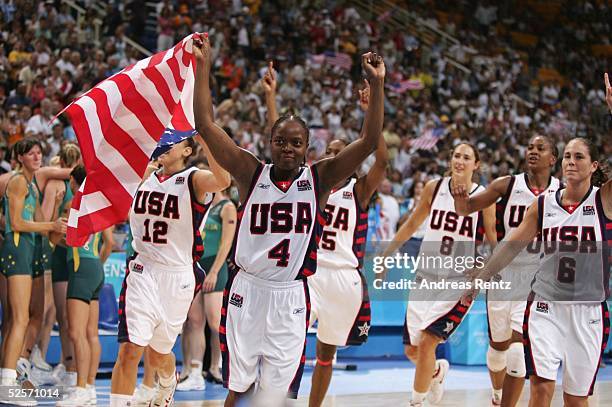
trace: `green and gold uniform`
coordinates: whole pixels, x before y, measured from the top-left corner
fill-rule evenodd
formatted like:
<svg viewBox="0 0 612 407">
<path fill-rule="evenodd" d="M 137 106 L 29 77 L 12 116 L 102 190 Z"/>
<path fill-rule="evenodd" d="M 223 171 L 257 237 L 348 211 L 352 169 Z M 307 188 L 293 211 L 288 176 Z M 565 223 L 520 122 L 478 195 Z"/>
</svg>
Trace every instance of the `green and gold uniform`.
<svg viewBox="0 0 612 407">
<path fill-rule="evenodd" d="M 69 270 L 67 262 L 68 255 L 67 248 L 60 245 L 56 245 L 51 255 L 52 282 L 68 282 Z M 74 197 L 68 181 L 64 181 L 66 189 L 63 200 L 60 205 L 59 210 L 60 217 L 62 216 L 67 207 L 68 202 Z"/>
<path fill-rule="evenodd" d="M 36 233 L 35 239 L 36 237 L 35 245 L 41 248 L 36 252 L 41 254 L 40 255 L 39 259 L 35 259 L 35 264 L 40 261 L 40 267 L 43 271 L 50 270 L 51 264 L 51 258 L 53 247 L 50 242 L 47 236 Z M 39 201 L 39 205 L 42 205 L 43 200 L 44 196 L 34 176 L 33 182 L 37 189 L 38 193 Z"/>
<path fill-rule="evenodd" d="M 30 275 L 34 277 L 42 276 L 44 271 L 40 262 L 41 252 L 41 245 L 36 245 L 36 234 L 32 232 L 17 232 L 12 230 L 11 226 L 9 208 L 9 198 L 5 195 L 4 204 L 4 213 L 6 221 L 5 230 L 5 242 L 0 252 L 0 261 L 4 275 L 8 277 L 14 275 Z M 28 185 L 28 192 L 25 198 L 22 213 L 22 218 L 27 221 L 34 221 L 34 215 L 37 203 L 36 185 L 31 181 Z M 19 176 L 24 176 L 21 172 L 14 174 L 11 178 Z"/>
<path fill-rule="evenodd" d="M 220 213 L 224 206 L 232 201 L 225 199 L 210 208 L 203 230 L 204 253 L 199 263 L 208 274 L 215 260 L 221 240 L 222 232 L 222 221 Z M 227 263 L 224 262 L 218 274 L 216 284 L 212 292 L 223 291 L 225 287 L 228 277 L 228 272 Z"/>
<path fill-rule="evenodd" d="M 88 303 L 93 300 L 97 300 L 99 292 L 104 282 L 104 272 L 102 264 L 99 257 L 98 249 L 100 244 L 101 232 L 99 232 L 91 235 L 88 241 L 82 247 L 68 247 L 68 266 L 69 272 L 67 294 L 67 298 L 79 299 Z"/>
</svg>

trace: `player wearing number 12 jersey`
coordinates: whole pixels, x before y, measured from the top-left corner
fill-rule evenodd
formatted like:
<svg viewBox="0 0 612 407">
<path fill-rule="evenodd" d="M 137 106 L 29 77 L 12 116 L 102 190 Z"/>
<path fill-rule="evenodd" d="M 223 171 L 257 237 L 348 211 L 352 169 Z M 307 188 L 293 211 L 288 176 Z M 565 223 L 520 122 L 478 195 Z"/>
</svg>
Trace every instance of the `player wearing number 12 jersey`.
<svg viewBox="0 0 612 407">
<path fill-rule="evenodd" d="M 233 174 L 238 184 L 241 204 L 238 214 L 239 221 L 232 256 L 235 269 L 229 279 L 224 294 L 220 332 L 224 386 L 230 389 L 224 406 L 232 406 L 258 381 L 257 403 L 267 406 L 283 405 L 285 396 L 296 397 L 303 369 L 306 334 L 310 308 L 306 278 L 316 272 L 317 242 L 323 223 L 322 211 L 331 189 L 354 172 L 359 164 L 375 149 L 382 130 L 384 114 L 384 84 L 385 68 L 381 57 L 371 53 L 362 56 L 362 65 L 371 85 L 370 106 L 366 115 L 363 137 L 345 148 L 337 156 L 320 161 L 311 166 L 303 166 L 308 145 L 309 128 L 296 116 L 284 116 L 277 120 L 271 130 L 271 148 L 272 164 L 263 165 L 254 155 L 238 147 L 226 133 L 214 123 L 209 80 L 211 62 L 211 50 L 207 36 L 196 36 L 194 51 L 197 61 L 194 107 L 197 129 L 202 133 L 219 163 Z"/>
<path fill-rule="evenodd" d="M 451 189 L 454 184 L 470 185 L 470 194 L 482 191 L 483 187 L 472 182 L 472 177 L 480 162 L 478 152 L 471 144 L 461 143 L 455 147 L 451 155 L 450 166 L 451 176 L 427 182 L 418 205 L 408 220 L 398 231 L 395 237 L 383 255 L 388 256 L 394 253 L 405 241 L 409 239 L 425 219 L 429 216 L 429 221 L 420 252 L 423 258 L 474 258 L 476 254 L 476 242 L 483 240 L 484 231 L 488 241 L 495 242 L 495 215 L 494 206 L 468 216 L 460 216 L 455 212 Z M 459 303 L 460 294 L 450 291 L 436 293 L 437 297 L 433 299 L 432 291 L 422 289 L 411 292 L 407 309 L 404 333 L 405 354 L 416 366 L 411 405 L 421 407 L 426 397 L 434 404 L 440 402 L 443 394 L 443 382 L 449 367 L 448 360 L 435 360 L 435 350 L 438 344 L 446 340 L 457 328 L 468 311 L 468 307 Z M 417 273 L 417 284 L 424 280 L 429 281 L 444 280 L 445 271 L 434 267 L 433 269 L 418 268 Z"/>
<path fill-rule="evenodd" d="M 111 387 L 111 406 L 131 406 L 139 360 L 143 354 L 145 347 L 149 346 L 149 359 L 151 367 L 157 371 L 159 387 L 151 406 L 172 405 L 176 385 L 175 362 L 172 348 L 187 316 L 193 298 L 200 288 L 205 274 L 196 262 L 203 251 L 199 229 L 213 197 L 213 193 L 227 188 L 230 183 L 230 175 L 215 162 L 202 138 L 192 132 L 167 131 L 160 142 L 166 149 L 159 157 L 160 169 L 152 173 L 138 188 L 129 216 L 133 240 L 134 254 L 127 260 L 126 273 L 120 297 L 119 324 L 119 354 L 113 371 Z M 196 140 L 201 145 L 208 159 L 211 171 L 185 166 L 186 162 L 195 150 Z"/>
</svg>

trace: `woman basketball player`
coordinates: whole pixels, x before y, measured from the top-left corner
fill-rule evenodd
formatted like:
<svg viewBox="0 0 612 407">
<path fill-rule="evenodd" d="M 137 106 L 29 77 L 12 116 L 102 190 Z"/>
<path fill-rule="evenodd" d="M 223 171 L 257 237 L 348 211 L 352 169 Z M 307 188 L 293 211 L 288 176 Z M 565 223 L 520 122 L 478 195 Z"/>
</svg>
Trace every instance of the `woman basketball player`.
<svg viewBox="0 0 612 407">
<path fill-rule="evenodd" d="M 470 195 L 484 190 L 482 186 L 472 182 L 472 178 L 480 163 L 478 151 L 471 145 L 464 142 L 456 146 L 452 152 L 450 163 L 450 177 L 429 181 L 425 187 L 418 205 L 407 221 L 401 226 L 393 240 L 383 254 L 384 257 L 390 256 L 411 237 L 429 215 L 429 222 L 421 248 L 422 253 L 432 258 L 444 256 L 456 257 L 460 255 L 473 256 L 476 242 L 482 241 L 482 220 L 488 242 L 495 242 L 495 217 L 494 206 L 489 207 L 478 213 L 467 216 L 460 216 L 454 212 L 454 205 L 450 191 L 453 186 L 459 184 L 470 185 Z M 411 292 L 407 308 L 404 334 L 405 354 L 416 365 L 411 406 L 423 406 L 426 396 L 433 405 L 442 400 L 444 379 L 449 369 L 448 361 L 441 359 L 436 361 L 435 352 L 438 344 L 448 339 L 460 324 L 468 309 L 459 303 L 460 293 L 457 297 L 452 291 L 439 293 L 440 297 L 434 300 L 430 291 L 421 289 Z M 443 272 L 439 267 L 420 267 L 417 271 L 417 282 L 438 279 Z"/>
<path fill-rule="evenodd" d="M 148 345 L 150 367 L 158 374 L 159 386 L 156 395 L 151 402 L 152 406 L 171 405 L 177 382 L 175 371 L 175 360 L 172 349 L 185 321 L 193 297 L 200 289 L 205 275 L 196 262 L 203 250 L 199 229 L 212 199 L 211 193 L 228 188 L 231 176 L 217 164 L 200 136 L 189 137 L 180 132 L 176 132 L 180 137 L 171 148 L 159 156 L 160 169 L 148 177 L 138 188 L 129 216 L 133 240 L 134 256 L 128 260 L 125 278 L 120 298 L 119 353 L 113 372 L 111 386 L 111 406 L 130 406 L 134 390 L 138 366 L 144 350 Z M 186 162 L 195 150 L 196 145 L 194 137 L 203 148 L 209 160 L 211 171 L 186 166 Z"/>
<path fill-rule="evenodd" d="M 34 217 L 39 201 L 39 194 L 34 183 L 34 174 L 40 168 L 42 161 L 42 148 L 38 141 L 31 139 L 24 139 L 15 147 L 15 154 L 20 164 L 20 168 L 9 181 L 6 188 L 4 211 L 6 221 L 5 240 L 0 256 L 3 272 L 7 278 L 8 301 L 11 325 L 4 346 L 4 352 L 2 356 L 2 376 L 0 383 L 5 386 L 17 386 L 17 361 L 22 350 L 27 330 L 36 330 L 36 334 L 29 334 L 36 338 L 42 320 L 42 306 L 37 327 L 30 327 L 30 301 L 33 290 L 34 274 L 42 276 L 42 272 L 34 263 L 40 263 L 39 254 L 40 246 L 36 246 L 36 233 L 64 232 L 66 228 L 63 219 L 52 222 L 35 222 Z M 35 400 L 7 400 L 19 405 L 36 405 Z M 39 284 L 41 289 L 37 291 L 44 299 L 44 286 Z"/>
<path fill-rule="evenodd" d="M 502 281 L 512 281 L 512 292 L 499 293 L 495 290 L 487 291 L 487 312 L 490 342 L 487 354 L 487 364 L 493 387 L 492 404 L 514 407 L 520 398 L 525 376 L 525 367 L 522 336 L 522 325 L 526 302 L 530 289 L 530 284 L 537 269 L 539 258 L 537 253 L 530 255 L 525 253 L 516 259 L 500 276 Z M 558 157 L 557 150 L 552 140 L 544 135 L 534 135 L 529 141 L 526 152 L 527 172 L 512 176 L 504 176 L 493 181 L 483 192 L 470 196 L 466 193 L 457 197 L 454 190 L 455 208 L 459 215 L 468 215 L 473 212 L 481 210 L 497 202 L 496 209 L 497 241 L 500 241 L 521 223 L 526 209 L 535 201 L 540 194 L 555 192 L 559 187 L 559 179 L 550 176 Z M 502 300 L 511 296 L 512 300 Z"/>
<path fill-rule="evenodd" d="M 610 321 L 606 301 L 609 294 L 609 258 L 610 228 L 612 221 L 612 183 L 599 166 L 599 149 L 588 139 L 574 138 L 566 146 L 563 153 L 562 168 L 567 187 L 550 194 L 542 194 L 530 206 L 522 222 L 495 251 L 484 268 L 476 273 L 476 278 L 487 280 L 501 271 L 540 233 L 541 237 L 541 257 L 526 307 L 523 326 L 526 372 L 530 379 L 530 406 L 549 406 L 553 396 L 558 369 L 562 364 L 563 376 L 564 406 L 588 406 L 588 396 L 592 394 L 596 376 L 609 334 Z M 470 292 L 463 298 L 469 302 L 476 293 Z"/>
<path fill-rule="evenodd" d="M 238 147 L 226 133 L 214 123 L 209 83 L 211 52 L 208 38 L 203 34 L 194 40 L 197 65 L 194 105 L 197 130 L 204 134 L 215 158 L 236 178 L 242 204 L 238 214 L 239 224 L 234 242 L 232 262 L 235 267 L 226 286 L 220 328 L 224 385 L 230 389 L 225 404 L 231 406 L 258 381 L 258 399 L 267 406 L 279 406 L 287 395 L 296 397 L 303 369 L 306 333 L 309 317 L 307 277 L 316 271 L 317 244 L 324 220 L 321 212 L 333 187 L 350 176 L 367 156 L 375 150 L 382 129 L 385 67 L 381 57 L 371 52 L 362 56 L 362 65 L 371 86 L 370 103 L 365 122 L 364 137 L 349 145 L 336 156 L 319 162 L 310 167 L 303 166 L 308 145 L 309 129 L 302 120 L 294 116 L 284 116 L 277 120 L 271 131 L 271 148 L 272 164 L 263 165 L 252 153 Z"/>
<path fill-rule="evenodd" d="M 332 378 L 332 365 L 337 346 L 360 345 L 367 341 L 370 322 L 370 306 L 366 283 L 360 270 L 362 263 L 367 233 L 367 217 L 369 202 L 377 187 L 384 177 L 388 162 L 388 152 L 384 138 L 380 137 L 375 156 L 375 162 L 366 175 L 359 178 L 352 177 L 335 186 L 330 194 L 325 208 L 326 220 L 317 257 L 317 273 L 309 278 L 308 283 L 311 296 L 311 312 L 310 325 L 318 321 L 316 353 L 317 362 L 314 370 L 309 400 L 309 406 L 321 406 Z M 270 129 L 277 118 L 275 102 L 276 82 L 276 74 L 270 64 L 262 82 L 265 92 L 268 110 L 268 122 Z M 326 156 L 333 157 L 340 153 L 349 143 L 342 139 L 331 140 L 327 147 Z M 367 113 L 369 101 L 369 84 L 365 80 L 365 88 L 359 91 L 361 109 Z"/>
</svg>

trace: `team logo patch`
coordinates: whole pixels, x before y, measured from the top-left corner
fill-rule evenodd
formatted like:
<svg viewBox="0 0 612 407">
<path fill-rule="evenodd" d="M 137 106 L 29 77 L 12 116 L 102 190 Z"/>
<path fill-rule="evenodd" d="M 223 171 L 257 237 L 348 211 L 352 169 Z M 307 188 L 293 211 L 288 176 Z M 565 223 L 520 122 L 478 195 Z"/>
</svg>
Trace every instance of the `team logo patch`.
<svg viewBox="0 0 612 407">
<path fill-rule="evenodd" d="M 270 184 L 266 184 L 260 183 L 256 186 L 259 188 L 264 189 L 268 189 L 270 188 Z"/>
<path fill-rule="evenodd" d="M 583 208 L 583 215 L 595 215 L 595 210 L 593 206 L 589 205 L 585 205 Z"/>
<path fill-rule="evenodd" d="M 144 270 L 144 266 L 141 264 L 136 263 L 132 263 L 131 271 L 135 272 L 141 275 Z"/>
<path fill-rule="evenodd" d="M 175 181 L 175 185 L 184 185 L 185 183 L 185 177 L 183 176 L 178 176 Z"/>
<path fill-rule="evenodd" d="M 297 183 L 298 192 L 299 191 L 303 191 L 312 190 L 312 188 L 309 180 L 299 180 Z"/>
<path fill-rule="evenodd" d="M 547 314 L 549 313 L 549 307 L 548 303 L 544 302 L 537 302 L 536 305 L 536 311 L 539 312 Z"/>
<path fill-rule="evenodd" d="M 239 308 L 241 308 L 243 304 L 243 297 L 240 295 L 236 293 L 232 293 L 232 295 L 229 301 L 229 303 Z"/>
<path fill-rule="evenodd" d="M 343 194 L 343 199 L 353 199 L 353 193 L 350 191 L 344 191 Z"/>
</svg>

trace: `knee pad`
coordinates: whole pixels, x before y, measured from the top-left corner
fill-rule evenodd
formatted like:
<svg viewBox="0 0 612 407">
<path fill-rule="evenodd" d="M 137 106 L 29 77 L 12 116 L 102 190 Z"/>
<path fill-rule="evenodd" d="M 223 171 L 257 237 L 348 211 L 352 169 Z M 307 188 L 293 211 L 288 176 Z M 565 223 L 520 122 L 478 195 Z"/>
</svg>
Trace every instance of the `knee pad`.
<svg viewBox="0 0 612 407">
<path fill-rule="evenodd" d="M 524 378 L 526 375 L 526 368 L 524 354 L 524 348 L 522 343 L 518 342 L 513 342 L 510 346 L 507 352 L 507 374 L 514 377 L 520 378 Z"/>
<path fill-rule="evenodd" d="M 489 345 L 487 353 L 487 367 L 493 372 L 498 372 L 503 370 L 506 366 L 506 351 L 501 351 L 497 350 L 490 346 Z"/>
</svg>

